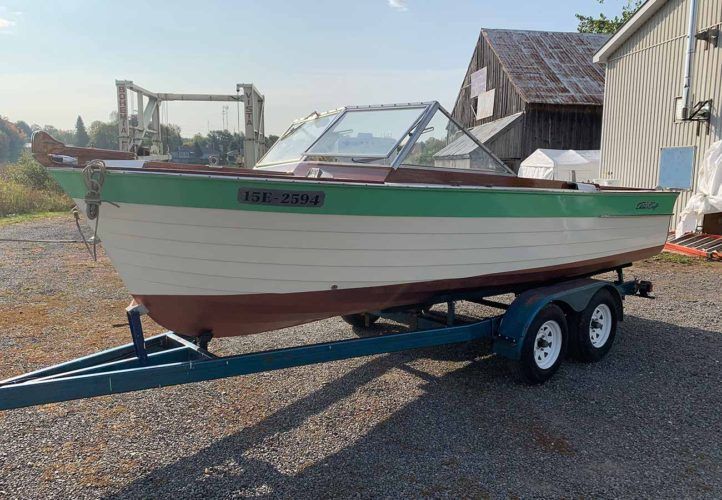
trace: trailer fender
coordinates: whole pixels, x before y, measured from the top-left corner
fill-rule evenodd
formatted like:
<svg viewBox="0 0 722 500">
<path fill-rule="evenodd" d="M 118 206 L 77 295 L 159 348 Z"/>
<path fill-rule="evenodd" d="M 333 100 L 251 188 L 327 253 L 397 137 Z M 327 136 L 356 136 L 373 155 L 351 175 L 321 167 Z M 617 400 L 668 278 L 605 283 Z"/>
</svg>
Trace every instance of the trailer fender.
<svg viewBox="0 0 722 500">
<path fill-rule="evenodd" d="M 521 350 L 525 336 L 530 325 L 538 313 L 549 303 L 557 303 L 566 311 L 578 313 L 585 309 L 594 295 L 602 288 L 608 288 L 617 299 L 619 316 L 621 319 L 622 303 L 622 294 L 612 283 L 586 278 L 573 280 L 528 290 L 519 295 L 511 304 L 504 315 L 494 338 L 493 347 L 493 353 L 514 360 L 520 359 Z"/>
</svg>

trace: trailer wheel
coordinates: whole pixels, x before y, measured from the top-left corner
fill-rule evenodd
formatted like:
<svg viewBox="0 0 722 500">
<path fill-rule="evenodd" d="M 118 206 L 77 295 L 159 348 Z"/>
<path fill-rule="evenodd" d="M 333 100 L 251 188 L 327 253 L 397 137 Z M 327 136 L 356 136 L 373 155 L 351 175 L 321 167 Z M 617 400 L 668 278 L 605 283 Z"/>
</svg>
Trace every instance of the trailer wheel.
<svg viewBox="0 0 722 500">
<path fill-rule="evenodd" d="M 344 315 L 340 317 L 345 321 L 345 322 L 354 327 L 361 328 L 367 328 L 374 324 L 379 318 L 379 316 L 373 314 L 367 313 L 360 313 L 358 314 Z"/>
<path fill-rule="evenodd" d="M 520 358 L 516 363 L 517 373 L 522 380 L 530 384 L 541 384 L 550 378 L 558 369 L 565 355 L 567 347 L 568 331 L 566 316 L 563 310 L 555 304 L 547 304 L 536 316 L 525 334 Z"/>
<path fill-rule="evenodd" d="M 595 362 L 600 360 L 608 353 L 612 346 L 616 335 L 618 320 L 618 312 L 616 300 L 608 290 L 602 289 L 594 295 L 585 309 L 579 316 L 579 320 L 576 330 L 575 354 L 578 359 L 585 362 Z"/>
</svg>

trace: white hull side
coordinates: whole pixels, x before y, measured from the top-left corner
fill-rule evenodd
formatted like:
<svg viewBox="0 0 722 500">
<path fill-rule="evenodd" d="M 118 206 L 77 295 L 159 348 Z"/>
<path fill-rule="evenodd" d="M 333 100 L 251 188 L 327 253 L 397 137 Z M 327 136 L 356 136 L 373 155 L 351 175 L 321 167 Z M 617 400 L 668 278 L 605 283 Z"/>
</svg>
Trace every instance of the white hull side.
<svg viewBox="0 0 722 500">
<path fill-rule="evenodd" d="M 119 207 L 103 203 L 98 230 L 105 249 L 131 293 L 135 295 L 225 295 L 322 291 L 472 277 L 568 264 L 664 245 L 669 216 L 562 218 L 446 218 L 378 217 L 277 213 L 123 204 Z"/>
</svg>

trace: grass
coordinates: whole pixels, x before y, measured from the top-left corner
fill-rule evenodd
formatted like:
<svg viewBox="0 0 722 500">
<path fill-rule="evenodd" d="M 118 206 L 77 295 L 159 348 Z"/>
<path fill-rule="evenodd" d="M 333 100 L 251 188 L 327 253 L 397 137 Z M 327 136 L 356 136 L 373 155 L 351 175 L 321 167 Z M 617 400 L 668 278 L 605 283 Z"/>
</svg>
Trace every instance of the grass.
<svg viewBox="0 0 722 500">
<path fill-rule="evenodd" d="M 52 217 L 66 216 L 70 212 L 67 210 L 60 211 L 49 211 L 3 216 L 0 217 L 0 227 L 30 221 Z"/>
<path fill-rule="evenodd" d="M 63 193 L 59 185 L 54 181 L 45 168 L 36 162 L 29 154 L 25 154 L 15 164 L 7 165 L 0 170 L 0 218 L 18 215 L 69 210 L 73 206 L 73 202 L 67 195 Z"/>
<path fill-rule="evenodd" d="M 698 264 L 705 261 L 702 257 L 697 257 L 684 255 L 665 251 L 649 259 L 650 262 L 658 262 L 671 263 L 683 265 L 691 265 Z"/>
<path fill-rule="evenodd" d="M 72 201 L 66 194 L 53 191 L 36 189 L 13 181 L 0 180 L 0 217 L 46 212 L 53 212 L 69 210 L 73 205 Z"/>
</svg>

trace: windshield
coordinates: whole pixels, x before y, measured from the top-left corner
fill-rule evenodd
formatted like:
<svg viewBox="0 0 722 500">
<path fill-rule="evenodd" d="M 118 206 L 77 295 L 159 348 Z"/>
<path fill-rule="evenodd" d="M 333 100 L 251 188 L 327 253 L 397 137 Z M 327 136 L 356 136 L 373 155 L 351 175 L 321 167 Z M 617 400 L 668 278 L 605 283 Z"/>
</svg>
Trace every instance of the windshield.
<svg viewBox="0 0 722 500">
<path fill-rule="evenodd" d="M 308 118 L 297 122 L 276 142 L 257 165 L 262 166 L 297 161 L 303 159 L 327 162 L 376 164 L 397 168 L 401 166 L 473 170 L 514 175 L 512 171 L 475 137 L 461 127 L 437 102 L 343 108 L 321 115 L 315 113 Z"/>
<path fill-rule="evenodd" d="M 426 107 L 416 107 L 375 109 L 350 109 L 308 150 L 307 155 L 351 157 L 384 158 L 388 156 L 396 145 L 406 136 L 416 123 Z"/>
<path fill-rule="evenodd" d="M 301 159 L 305 152 L 318 138 L 333 120 L 339 112 L 332 112 L 300 122 L 292 126 L 269 150 L 259 163 L 259 165 L 263 165 L 293 161 Z"/>
<path fill-rule="evenodd" d="M 402 160 L 402 166 L 416 166 L 452 169 L 464 169 L 490 172 L 500 174 L 509 174 L 509 169 L 489 151 L 472 138 L 469 132 L 465 131 L 446 115 L 441 109 L 437 109 L 434 115 L 426 124 L 408 155 Z"/>
</svg>

